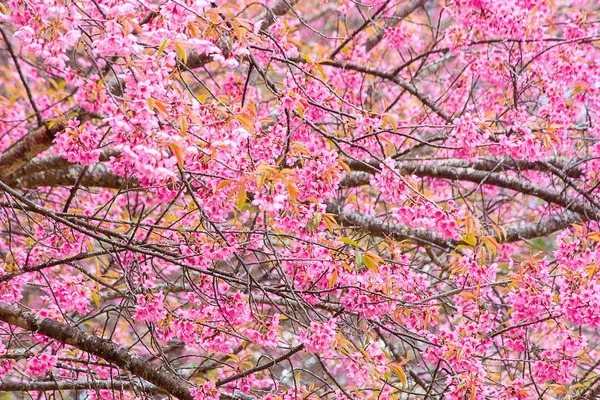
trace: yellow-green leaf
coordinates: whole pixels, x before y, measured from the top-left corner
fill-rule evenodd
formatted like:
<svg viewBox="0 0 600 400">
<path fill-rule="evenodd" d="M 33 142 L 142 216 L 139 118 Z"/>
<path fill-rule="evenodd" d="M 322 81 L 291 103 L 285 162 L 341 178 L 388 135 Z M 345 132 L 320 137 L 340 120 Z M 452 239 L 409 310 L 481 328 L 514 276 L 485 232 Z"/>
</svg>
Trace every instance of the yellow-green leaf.
<svg viewBox="0 0 600 400">
<path fill-rule="evenodd" d="M 177 42 L 176 41 L 175 45 L 178 56 L 181 61 L 185 64 L 187 61 L 187 55 L 185 49 L 182 44 L 183 43 Z"/>
<path fill-rule="evenodd" d="M 400 380 L 403 386 L 406 386 L 407 382 L 407 379 L 405 374 L 402 368 L 398 365 L 393 365 L 392 368 Z"/>
<path fill-rule="evenodd" d="M 236 206 L 241 210 L 245 204 L 247 200 L 247 195 L 244 182 L 242 183 L 239 188 L 238 192 Z"/>
<path fill-rule="evenodd" d="M 163 38 L 160 43 L 158 50 L 158 54 L 161 54 L 171 42 L 172 41 L 168 38 Z"/>
<path fill-rule="evenodd" d="M 352 239 L 348 237 L 344 237 L 339 239 L 340 241 L 356 248 L 360 247 L 359 246 L 357 242 Z"/>
</svg>

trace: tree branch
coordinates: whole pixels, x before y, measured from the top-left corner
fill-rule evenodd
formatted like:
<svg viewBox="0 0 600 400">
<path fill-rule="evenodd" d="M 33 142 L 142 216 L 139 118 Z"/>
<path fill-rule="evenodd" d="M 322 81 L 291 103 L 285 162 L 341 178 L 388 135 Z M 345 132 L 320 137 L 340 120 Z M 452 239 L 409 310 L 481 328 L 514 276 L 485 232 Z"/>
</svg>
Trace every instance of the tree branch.
<svg viewBox="0 0 600 400">
<path fill-rule="evenodd" d="M 65 123 L 60 121 L 49 127 L 47 122 L 43 125 L 31 131 L 14 143 L 0 155 L 0 180 L 4 179 L 22 167 L 39 154 L 51 147 L 53 141 L 57 134 L 65 129 Z M 64 113 L 66 115 L 77 114 L 80 121 L 84 122 L 92 118 L 92 115 L 78 107 L 76 107 Z"/>
<path fill-rule="evenodd" d="M 91 381 L 85 380 L 67 381 L 45 381 L 23 382 L 0 382 L 0 392 L 28 392 L 30 391 L 41 392 L 61 390 L 99 390 L 106 389 L 118 391 L 127 390 L 134 390 L 143 391 L 149 393 L 163 392 L 155 386 L 147 384 L 135 383 L 129 381 L 117 380 L 97 380 Z"/>
<path fill-rule="evenodd" d="M 143 379 L 176 398 L 184 400 L 193 400 L 190 391 L 191 386 L 187 381 L 169 372 L 161 366 L 148 362 L 141 357 L 111 341 L 92 335 L 60 322 L 45 318 L 30 312 L 24 311 L 14 306 L 0 302 L 0 320 L 28 331 L 46 336 L 64 344 L 69 345 L 103 359 Z"/>
<path fill-rule="evenodd" d="M 355 226 L 372 235 L 380 237 L 387 236 L 399 240 L 412 240 L 419 244 L 429 246 L 433 245 L 446 250 L 453 250 L 461 241 L 445 239 L 428 229 L 418 228 L 412 228 L 392 223 L 370 216 L 346 210 L 333 204 L 327 204 L 327 212 L 337 214 L 341 224 Z M 497 241 L 500 243 L 509 243 L 541 237 L 566 229 L 574 223 L 586 221 L 581 215 L 570 212 L 555 215 L 514 227 L 504 228 L 505 235 Z M 484 233 L 489 236 L 496 236 L 496 230 L 489 229 Z"/>
<path fill-rule="evenodd" d="M 8 185 L 14 188 L 28 188 L 32 189 L 42 186 L 74 186 L 85 167 L 80 165 L 72 165 L 71 167 L 60 169 L 52 169 L 23 176 L 24 177 L 5 181 Z M 84 172 L 80 181 L 80 186 L 93 187 L 99 187 L 112 189 L 133 188 L 139 187 L 137 181 L 124 179 L 114 173 L 104 164 L 97 164 L 90 167 Z"/>
<path fill-rule="evenodd" d="M 374 236 L 388 236 L 398 240 L 412 240 L 422 245 L 439 247 L 446 250 L 455 248 L 457 242 L 441 238 L 430 230 L 419 228 L 410 228 L 400 225 L 387 222 L 374 217 L 355 212 L 349 211 L 334 204 L 328 203 L 326 212 L 338 215 L 339 224 L 349 226 L 355 226 Z"/>
<path fill-rule="evenodd" d="M 299 1 L 297 0 L 279 0 L 274 6 L 263 13 L 257 18 L 258 21 L 262 20 L 264 21 L 261 27 L 262 30 L 265 30 L 273 24 L 278 16 L 284 15 L 294 5 Z M 213 61 L 213 58 L 211 54 L 204 54 L 198 55 L 194 50 L 187 55 L 187 60 L 184 68 L 190 69 L 195 69 L 203 67 Z M 222 50 L 224 57 L 229 57 L 229 49 L 217 42 L 217 46 Z"/>
<path fill-rule="evenodd" d="M 449 167 L 472 168 L 478 170 L 492 172 L 520 171 L 533 170 L 544 172 L 553 172 L 551 166 L 559 170 L 566 176 L 573 178 L 578 178 L 582 176 L 583 171 L 580 165 L 590 160 L 586 159 L 578 160 L 567 159 L 563 157 L 550 157 L 543 160 L 534 162 L 505 157 L 501 159 L 487 158 L 481 158 L 476 161 L 471 161 L 460 159 L 452 159 L 440 161 L 430 161 L 431 164 Z M 374 173 L 378 172 L 380 161 L 376 160 L 362 160 L 358 161 L 349 159 L 344 161 L 352 170 Z M 404 161 L 397 161 L 401 163 Z"/>
<path fill-rule="evenodd" d="M 426 106 L 448 123 L 452 123 L 453 117 L 438 106 L 437 106 L 433 100 L 416 88 L 414 84 L 401 79 L 397 74 L 383 71 L 366 65 L 343 61 L 324 60 L 320 64 L 331 66 L 338 68 L 351 70 L 382 78 L 391 81 L 421 101 Z"/>
<path fill-rule="evenodd" d="M 536 197 L 553 204 L 558 205 L 568 210 L 579 213 L 584 220 L 600 220 L 600 212 L 586 203 L 540 185 L 512 176 L 505 175 L 495 172 L 478 170 L 470 167 L 448 167 L 442 163 L 436 162 L 426 164 L 410 161 L 403 161 L 395 163 L 402 175 L 415 175 L 419 177 L 426 177 L 470 182 L 500 187 Z M 370 172 L 377 171 L 375 167 L 365 162 L 352 162 L 350 168 Z M 344 183 L 359 185 L 368 183 L 368 175 L 361 174 L 350 178 Z"/>
<path fill-rule="evenodd" d="M 52 155 L 33 159 L 24 166 L 13 173 L 10 178 L 14 179 L 39 172 L 67 168 L 75 165 L 59 155 Z M 109 161 L 112 157 L 116 157 L 119 155 L 119 151 L 111 148 L 107 148 L 102 151 L 99 158 L 99 162 L 104 162 Z"/>
<path fill-rule="evenodd" d="M 386 235 L 399 240 L 412 240 L 421 244 L 453 249 L 459 242 L 443 239 L 426 229 L 411 228 L 391 223 L 369 216 L 347 210 L 328 202 L 326 211 L 337 215 L 341 224 L 356 226 L 375 236 L 381 236 Z M 564 229 L 575 223 L 590 220 L 586 215 L 567 211 L 563 213 L 555 215 L 515 227 L 504 228 L 506 235 L 500 241 L 504 243 L 513 242 L 544 236 Z M 38 172 L 7 182 L 12 188 L 28 188 L 32 189 L 41 186 L 73 186 L 82 170 L 82 166 L 70 164 L 65 160 L 53 157 L 46 158 L 49 164 L 55 166 L 72 165 L 68 168 Z M 127 180 L 115 174 L 105 164 L 98 164 L 88 168 L 81 181 L 81 186 L 106 188 L 110 189 L 137 188 L 139 183 L 134 179 Z M 371 175 L 366 172 L 356 172 L 344 177 L 340 183 L 340 187 L 353 187 L 368 184 Z M 569 209 L 570 204 L 567 199 L 555 192 L 546 191 L 556 197 L 552 202 Z M 354 169 L 363 169 L 372 172 L 376 171 L 375 167 L 357 162 L 347 162 Z M 46 164 L 39 161 L 31 164 L 35 166 Z M 493 184 L 488 179 L 477 183 Z M 406 168 L 406 162 L 399 164 L 401 169 Z M 495 235 L 495 231 L 489 230 L 486 234 Z M 527 182 L 518 181 L 521 186 L 526 186 Z M 486 172 L 483 176 L 488 176 L 491 172 Z M 579 202 L 577 206 L 584 207 L 584 205 Z M 418 176 L 434 176 L 422 174 Z"/>
<path fill-rule="evenodd" d="M 392 17 L 388 18 L 383 28 L 379 29 L 373 36 L 369 37 L 365 46 L 367 52 L 371 51 L 383 38 L 385 34 L 386 29 L 396 26 L 399 23 L 418 8 L 423 5 L 428 0 L 413 0 L 405 5 L 394 13 Z"/>
</svg>

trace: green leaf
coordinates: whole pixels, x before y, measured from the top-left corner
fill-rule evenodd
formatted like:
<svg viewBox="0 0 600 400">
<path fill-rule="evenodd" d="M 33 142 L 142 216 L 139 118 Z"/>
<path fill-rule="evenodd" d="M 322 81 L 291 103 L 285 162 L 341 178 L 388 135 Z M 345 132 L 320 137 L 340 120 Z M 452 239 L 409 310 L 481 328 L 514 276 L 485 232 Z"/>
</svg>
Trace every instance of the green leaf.
<svg viewBox="0 0 600 400">
<path fill-rule="evenodd" d="M 360 252 L 356 252 L 355 257 L 356 255 L 356 266 L 359 267 L 363 264 L 363 258 L 361 253 Z"/>
</svg>

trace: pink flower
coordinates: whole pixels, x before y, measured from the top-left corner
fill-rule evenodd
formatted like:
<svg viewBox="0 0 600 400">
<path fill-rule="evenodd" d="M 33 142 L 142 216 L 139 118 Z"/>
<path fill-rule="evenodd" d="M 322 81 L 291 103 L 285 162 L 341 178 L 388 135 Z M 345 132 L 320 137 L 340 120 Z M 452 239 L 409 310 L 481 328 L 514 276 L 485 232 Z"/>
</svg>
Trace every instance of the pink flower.
<svg viewBox="0 0 600 400">
<path fill-rule="evenodd" d="M 389 157 L 380 166 L 382 172 L 372 175 L 370 182 L 372 186 L 379 191 L 383 200 L 389 203 L 398 203 L 404 200 L 407 193 L 408 189 L 399 171 L 395 166 L 395 161 Z"/>
<path fill-rule="evenodd" d="M 194 387 L 189 390 L 194 400 L 220 400 L 220 393 L 216 386 L 215 381 L 209 380 L 204 383 L 201 387 Z"/>
<path fill-rule="evenodd" d="M 137 298 L 136 312 L 134 316 L 134 319 L 139 322 L 157 322 L 164 319 L 166 317 L 167 313 L 164 306 L 164 294 L 161 292 L 153 294 L 149 292 L 145 295 L 138 295 Z"/>
<path fill-rule="evenodd" d="M 309 330 L 300 328 L 300 333 L 297 337 L 297 339 L 300 343 L 304 344 L 306 349 L 311 352 L 318 353 L 325 353 L 332 350 L 332 347 L 335 341 L 335 331 L 337 324 L 335 319 L 332 319 L 324 323 L 311 322 Z"/>
<path fill-rule="evenodd" d="M 48 352 L 40 354 L 34 356 L 28 359 L 27 366 L 27 374 L 34 376 L 40 376 L 45 374 L 57 365 L 58 359 L 56 356 Z"/>
</svg>

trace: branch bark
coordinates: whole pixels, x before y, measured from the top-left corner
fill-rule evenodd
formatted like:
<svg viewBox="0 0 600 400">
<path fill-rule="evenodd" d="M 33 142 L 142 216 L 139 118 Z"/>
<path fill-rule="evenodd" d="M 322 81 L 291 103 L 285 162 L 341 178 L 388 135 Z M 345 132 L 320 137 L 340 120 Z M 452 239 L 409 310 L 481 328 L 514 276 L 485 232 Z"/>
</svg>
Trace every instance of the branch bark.
<svg viewBox="0 0 600 400">
<path fill-rule="evenodd" d="M 99 187 L 113 189 L 133 188 L 138 187 L 137 181 L 129 180 L 122 178 L 114 173 L 104 164 L 97 164 L 87 168 L 84 172 L 84 166 L 76 165 L 62 169 L 52 169 L 27 175 L 13 180 L 7 180 L 6 183 L 13 188 L 28 188 L 32 189 L 42 186 L 74 186 L 83 171 L 83 175 L 79 183 L 81 186 L 92 187 Z"/>
<path fill-rule="evenodd" d="M 134 383 L 129 381 L 117 380 L 96 380 L 92 381 L 86 380 L 69 380 L 67 381 L 45 381 L 23 382 L 13 382 L 9 381 L 0 383 L 0 392 L 28 392 L 30 391 L 39 392 L 71 390 L 99 390 L 106 389 L 118 391 L 125 390 L 136 390 L 148 393 L 156 393 L 162 391 L 154 385 Z"/>
<path fill-rule="evenodd" d="M 512 190 L 526 195 L 530 195 L 577 213 L 585 220 L 600 220 L 600 211 L 595 209 L 587 203 L 543 186 L 516 177 L 494 172 L 478 170 L 471 167 L 450 167 L 438 162 L 429 163 L 425 164 L 411 161 L 400 161 L 396 165 L 402 175 L 415 175 L 419 177 L 426 177 L 469 182 L 494 186 Z M 352 176 L 345 182 L 354 185 L 368 184 L 368 175 L 360 174 L 356 176 Z M 378 170 L 373 166 L 363 162 L 355 162 L 348 165 L 353 169 L 371 172 Z"/>
<path fill-rule="evenodd" d="M 386 29 L 396 26 L 399 23 L 419 7 L 424 5 L 427 0 L 413 0 L 396 11 L 392 16 L 393 17 L 388 18 L 383 28 L 379 29 L 376 34 L 375 34 L 368 39 L 365 47 L 367 52 L 371 51 L 383 38 L 385 34 Z"/>
<path fill-rule="evenodd" d="M 411 228 L 392 223 L 359 213 L 346 210 L 329 202 L 326 211 L 337 215 L 341 224 L 361 227 L 365 231 L 375 236 L 387 235 L 398 240 L 412 240 L 423 245 L 432 245 L 443 248 L 452 249 L 457 245 L 458 241 L 444 239 L 426 229 Z M 564 229 L 577 222 L 584 222 L 590 219 L 588 215 L 568 211 L 515 227 L 505 228 L 505 236 L 499 241 L 504 243 L 515 242 L 545 236 Z M 71 165 L 67 168 L 37 172 L 6 182 L 12 188 L 27 188 L 31 189 L 41 186 L 72 186 L 76 181 L 84 167 L 70 164 L 65 160 L 58 160 L 54 157 L 45 158 L 49 163 L 31 162 L 31 166 L 50 165 L 56 166 Z M 127 180 L 115 174 L 105 164 L 97 164 L 87 170 L 80 182 L 82 186 L 115 189 L 130 189 L 139 187 L 138 182 L 134 179 Z M 344 177 L 341 182 L 341 187 L 354 187 L 369 183 L 370 174 L 366 172 L 356 172 Z M 546 191 L 554 196 L 552 200 L 568 209 L 570 204 L 568 199 L 556 192 Z M 353 169 L 361 169 L 375 172 L 376 168 L 364 163 L 348 162 Z M 477 183 L 491 184 L 495 181 L 482 180 Z M 518 181 L 519 185 L 526 186 L 527 182 Z M 495 235 L 494 231 L 489 231 L 487 235 Z M 584 203 L 578 202 L 579 207 L 584 207 Z M 406 163 L 398 163 L 406 168 Z M 484 176 L 488 176 L 490 172 L 485 172 Z M 433 176 L 423 174 L 419 176 Z"/>
<path fill-rule="evenodd" d="M 381 237 L 385 235 L 393 238 L 397 240 L 412 240 L 422 245 L 439 247 L 446 250 L 455 248 L 457 242 L 444 239 L 429 230 L 420 228 L 410 228 L 400 225 L 387 222 L 374 217 L 347 210 L 336 205 L 329 203 L 327 205 L 327 213 L 337 214 L 340 224 L 347 226 L 356 226 L 368 233 L 372 235 Z"/>
<path fill-rule="evenodd" d="M 453 250 L 461 241 L 449 239 L 444 239 L 430 230 L 419 228 L 412 228 L 392 223 L 370 216 L 346 210 L 333 204 L 327 204 L 327 212 L 337 214 L 341 224 L 355 226 L 372 235 L 380 237 L 387 236 L 399 240 L 411 240 L 422 245 L 439 247 L 446 250 Z M 574 223 L 586 221 L 580 214 L 570 212 L 566 212 L 514 227 L 504 228 L 505 236 L 497 239 L 499 243 L 510 243 L 549 235 L 567 228 Z M 485 234 L 489 236 L 496 236 L 496 231 L 489 229 Z"/>
<path fill-rule="evenodd" d="M 191 386 L 187 381 L 169 372 L 161 366 L 148 362 L 141 357 L 111 341 L 89 334 L 81 330 L 53 320 L 20 309 L 9 304 L 0 302 L 0 320 L 33 333 L 41 334 L 64 344 L 69 345 L 103 359 L 141 378 L 167 393 L 179 399 L 186 400 L 193 400 L 190 390 Z"/>
<path fill-rule="evenodd" d="M 65 129 L 65 123 L 61 121 L 56 123 L 50 127 L 47 121 L 43 125 L 31 131 L 14 143 L 0 155 L 0 180 L 3 180 L 22 167 L 39 154 L 51 147 L 53 140 L 59 132 Z M 65 115 L 76 114 L 82 123 L 92 118 L 92 115 L 77 107 L 65 112 Z"/>
<path fill-rule="evenodd" d="M 263 20 L 263 23 L 261 27 L 262 30 L 266 30 L 275 22 L 276 18 L 283 15 L 296 4 L 299 0 L 280 0 L 274 4 L 272 8 L 268 9 L 257 18 L 258 21 Z M 187 56 L 187 60 L 184 67 L 190 70 L 200 68 L 213 61 L 213 57 L 209 54 L 203 54 L 199 55 L 195 52 L 191 52 Z M 216 43 L 218 47 L 222 50 L 224 57 L 229 57 L 229 50 L 223 40 L 223 43 L 219 42 Z"/>
</svg>

